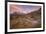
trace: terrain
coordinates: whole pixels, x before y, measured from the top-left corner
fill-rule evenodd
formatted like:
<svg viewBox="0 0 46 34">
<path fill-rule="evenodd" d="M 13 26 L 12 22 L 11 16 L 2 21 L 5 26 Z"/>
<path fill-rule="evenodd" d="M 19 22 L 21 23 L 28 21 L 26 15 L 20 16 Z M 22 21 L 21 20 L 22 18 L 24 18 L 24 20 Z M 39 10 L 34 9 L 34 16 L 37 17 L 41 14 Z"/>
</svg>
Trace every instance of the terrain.
<svg viewBox="0 0 46 34">
<path fill-rule="evenodd" d="M 15 13 L 11 15 L 10 16 L 10 29 L 15 29 L 28 28 L 40 28 L 41 26 L 41 9 L 37 10 L 39 11 L 35 11 L 31 13 L 29 13 L 25 15 L 19 15 Z"/>
</svg>

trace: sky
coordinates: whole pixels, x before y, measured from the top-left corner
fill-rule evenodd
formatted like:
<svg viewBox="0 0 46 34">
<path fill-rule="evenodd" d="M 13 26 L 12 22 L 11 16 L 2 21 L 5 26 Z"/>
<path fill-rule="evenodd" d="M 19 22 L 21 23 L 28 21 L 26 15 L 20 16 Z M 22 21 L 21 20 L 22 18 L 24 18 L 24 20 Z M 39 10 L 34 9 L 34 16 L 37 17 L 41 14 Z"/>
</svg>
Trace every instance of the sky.
<svg viewBox="0 0 46 34">
<path fill-rule="evenodd" d="M 36 11 L 40 9 L 40 6 L 36 6 L 28 5 L 15 5 L 13 4 L 12 6 L 12 4 L 8 7 L 10 7 L 10 12 L 11 14 L 15 12 L 18 13 L 24 13 L 25 14 Z"/>
</svg>

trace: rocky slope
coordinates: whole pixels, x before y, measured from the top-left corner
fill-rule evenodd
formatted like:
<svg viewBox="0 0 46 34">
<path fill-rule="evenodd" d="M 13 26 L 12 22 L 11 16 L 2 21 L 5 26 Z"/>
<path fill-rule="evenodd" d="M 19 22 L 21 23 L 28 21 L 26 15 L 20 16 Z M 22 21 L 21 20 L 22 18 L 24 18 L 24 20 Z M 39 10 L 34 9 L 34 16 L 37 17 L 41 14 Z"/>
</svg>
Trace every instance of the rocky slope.
<svg viewBox="0 0 46 34">
<path fill-rule="evenodd" d="M 15 13 L 11 15 L 10 16 L 10 28 L 12 29 L 25 28 L 40 28 L 41 26 L 41 9 L 37 10 L 39 11 L 35 11 L 31 13 L 24 15 L 18 15 Z"/>
</svg>

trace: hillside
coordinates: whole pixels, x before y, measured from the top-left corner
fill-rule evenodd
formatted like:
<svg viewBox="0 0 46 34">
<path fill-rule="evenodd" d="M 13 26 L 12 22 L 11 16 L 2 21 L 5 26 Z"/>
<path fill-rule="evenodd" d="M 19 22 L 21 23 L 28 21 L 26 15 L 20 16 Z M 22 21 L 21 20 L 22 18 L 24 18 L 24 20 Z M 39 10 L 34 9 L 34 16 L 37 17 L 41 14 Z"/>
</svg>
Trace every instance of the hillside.
<svg viewBox="0 0 46 34">
<path fill-rule="evenodd" d="M 31 13 L 24 15 L 19 15 L 15 13 L 12 15 L 10 15 L 10 28 L 12 29 L 25 28 L 40 28 L 41 26 L 41 9 L 37 10 L 39 11 L 35 11 Z"/>
</svg>

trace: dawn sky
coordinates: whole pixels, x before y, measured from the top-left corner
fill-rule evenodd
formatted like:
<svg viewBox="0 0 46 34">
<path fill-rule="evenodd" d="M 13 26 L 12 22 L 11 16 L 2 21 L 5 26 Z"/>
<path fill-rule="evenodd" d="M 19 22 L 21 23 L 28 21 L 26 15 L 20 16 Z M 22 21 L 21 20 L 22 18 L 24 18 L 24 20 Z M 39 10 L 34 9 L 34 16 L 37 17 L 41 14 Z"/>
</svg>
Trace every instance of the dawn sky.
<svg viewBox="0 0 46 34">
<path fill-rule="evenodd" d="M 25 14 L 35 11 L 40 9 L 40 6 L 36 6 L 28 5 L 10 5 L 10 12 L 12 13 L 16 12 L 21 13 L 25 13 Z"/>
</svg>

